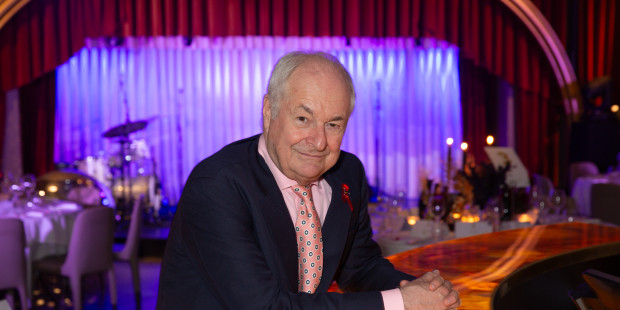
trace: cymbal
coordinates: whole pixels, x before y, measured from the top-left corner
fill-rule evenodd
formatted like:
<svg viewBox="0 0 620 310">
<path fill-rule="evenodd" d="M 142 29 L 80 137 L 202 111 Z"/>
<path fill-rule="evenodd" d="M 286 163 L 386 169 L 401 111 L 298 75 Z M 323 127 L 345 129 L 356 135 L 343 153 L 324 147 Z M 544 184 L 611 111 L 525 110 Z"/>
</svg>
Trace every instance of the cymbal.
<svg viewBox="0 0 620 310">
<path fill-rule="evenodd" d="M 148 120 L 140 120 L 142 121 L 128 122 L 124 124 L 118 125 L 106 131 L 103 135 L 103 137 L 108 138 L 121 137 L 125 137 L 134 132 L 139 131 L 145 128 L 148 123 Z"/>
</svg>

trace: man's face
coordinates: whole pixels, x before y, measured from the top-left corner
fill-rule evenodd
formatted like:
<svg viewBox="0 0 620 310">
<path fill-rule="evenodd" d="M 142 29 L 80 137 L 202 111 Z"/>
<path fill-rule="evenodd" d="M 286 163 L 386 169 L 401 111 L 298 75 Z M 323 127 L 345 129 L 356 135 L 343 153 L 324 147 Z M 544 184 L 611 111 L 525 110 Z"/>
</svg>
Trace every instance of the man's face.
<svg viewBox="0 0 620 310">
<path fill-rule="evenodd" d="M 338 159 L 342 140 L 350 113 L 350 97 L 344 82 L 325 65 L 314 63 L 305 63 L 296 68 L 289 78 L 287 85 L 287 91 L 280 104 L 279 112 L 275 119 L 272 119 L 269 98 L 265 95 L 263 110 L 264 134 L 269 154 L 280 171 L 289 178 L 295 180 L 301 185 L 306 185 L 319 179 L 321 175 L 334 166 Z"/>
</svg>

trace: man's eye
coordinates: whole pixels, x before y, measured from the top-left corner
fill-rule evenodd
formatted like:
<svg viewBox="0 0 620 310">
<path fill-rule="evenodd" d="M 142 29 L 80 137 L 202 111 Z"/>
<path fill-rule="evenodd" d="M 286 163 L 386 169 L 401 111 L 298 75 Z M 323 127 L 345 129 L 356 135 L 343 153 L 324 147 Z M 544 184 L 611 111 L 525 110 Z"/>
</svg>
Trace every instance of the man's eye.
<svg viewBox="0 0 620 310">
<path fill-rule="evenodd" d="M 339 124 L 333 123 L 327 123 L 326 125 L 327 129 L 334 130 L 339 130 L 341 126 Z"/>
<path fill-rule="evenodd" d="M 306 117 L 300 116 L 296 118 L 298 119 L 297 120 L 301 122 L 307 122 L 308 119 Z"/>
</svg>

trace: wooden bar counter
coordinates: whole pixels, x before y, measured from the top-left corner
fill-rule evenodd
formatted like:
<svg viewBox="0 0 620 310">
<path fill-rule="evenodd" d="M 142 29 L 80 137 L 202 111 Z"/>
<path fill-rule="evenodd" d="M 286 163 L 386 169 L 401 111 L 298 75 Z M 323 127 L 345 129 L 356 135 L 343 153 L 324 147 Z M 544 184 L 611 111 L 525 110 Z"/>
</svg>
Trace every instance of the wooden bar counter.
<svg viewBox="0 0 620 310">
<path fill-rule="evenodd" d="M 492 309 L 491 300 L 494 289 L 505 279 L 512 277 L 526 268 L 539 273 L 544 272 L 530 267 L 536 265 L 540 262 L 556 263 L 553 259 L 586 250 L 599 245 L 620 241 L 620 228 L 595 224 L 577 223 L 562 223 L 564 224 L 543 225 L 520 229 L 497 232 L 464 238 L 450 240 L 414 249 L 388 257 L 397 269 L 417 276 L 434 269 L 439 269 L 444 277 L 450 280 L 459 291 L 463 305 L 458 309 Z M 620 250 L 620 243 L 617 247 L 616 255 Z M 568 292 L 563 291 L 565 298 Z"/>
</svg>

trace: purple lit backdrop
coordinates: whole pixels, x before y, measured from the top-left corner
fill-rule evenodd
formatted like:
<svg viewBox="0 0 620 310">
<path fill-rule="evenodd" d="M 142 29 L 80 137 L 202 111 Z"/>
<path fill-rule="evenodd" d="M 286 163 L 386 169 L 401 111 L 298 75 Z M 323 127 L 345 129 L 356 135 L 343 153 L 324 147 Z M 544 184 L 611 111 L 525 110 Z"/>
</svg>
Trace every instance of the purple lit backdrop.
<svg viewBox="0 0 620 310">
<path fill-rule="evenodd" d="M 194 38 L 190 45 L 181 37 L 159 38 L 126 38 L 121 46 L 109 46 L 105 40 L 89 40 L 88 45 L 57 70 L 57 108 L 55 161 L 69 163 L 91 156 L 105 155 L 109 158 L 119 152 L 119 143 L 101 136 L 106 130 L 125 122 L 127 112 L 132 121 L 149 119 L 147 129 L 131 134 L 131 140 L 144 139 L 154 163 L 154 172 L 161 180 L 164 194 L 173 204 L 177 201 L 186 178 L 195 164 L 230 142 L 261 132 L 261 105 L 270 71 L 278 58 L 288 51 L 304 49 L 323 50 L 336 55 L 352 74 L 357 94 L 356 108 L 349 123 L 342 149 L 355 153 L 364 162 L 370 184 L 392 194 L 402 190 L 411 198 L 418 198 L 420 175 L 441 179 L 447 153 L 446 138 L 453 137 L 457 146 L 462 138 L 461 112 L 458 73 L 458 49 L 441 42 L 426 38 L 419 46 L 413 38 L 351 38 L 348 42 L 342 37 L 309 38 L 283 37 L 256 37 Z M 456 166 L 460 163 L 460 149 L 453 151 Z M 152 173 L 147 167 L 143 174 Z"/>
</svg>

